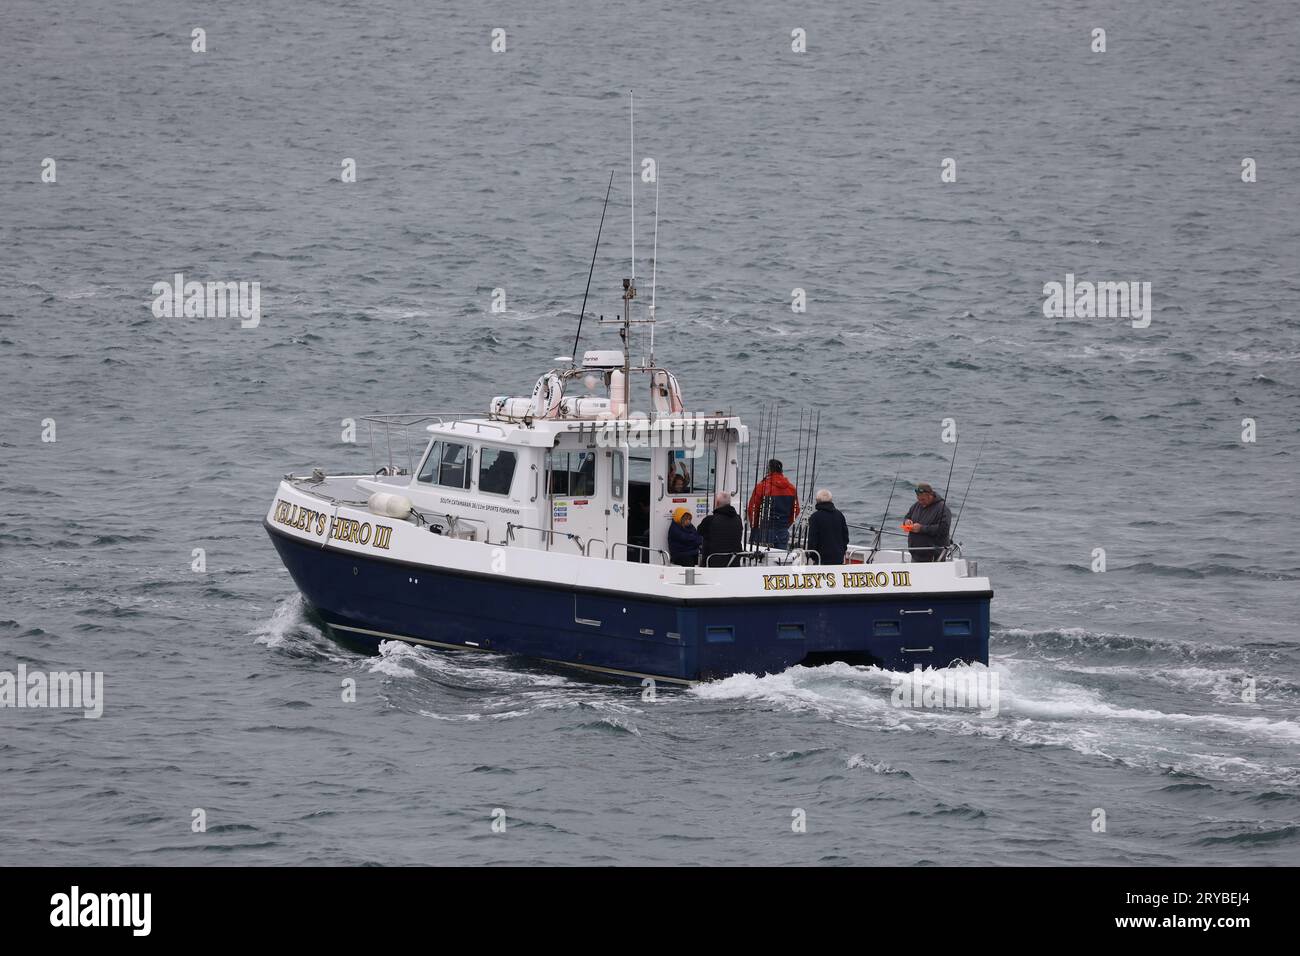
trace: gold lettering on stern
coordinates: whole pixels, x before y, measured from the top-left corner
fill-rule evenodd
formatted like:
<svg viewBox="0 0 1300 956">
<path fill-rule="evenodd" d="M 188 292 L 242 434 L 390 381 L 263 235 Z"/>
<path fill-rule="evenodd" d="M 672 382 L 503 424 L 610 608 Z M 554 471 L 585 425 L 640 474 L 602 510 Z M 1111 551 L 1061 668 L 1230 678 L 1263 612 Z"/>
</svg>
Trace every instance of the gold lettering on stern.
<svg viewBox="0 0 1300 956">
<path fill-rule="evenodd" d="M 764 583 L 763 590 L 797 590 L 830 589 L 835 587 L 835 581 L 834 574 L 829 572 L 798 574 L 763 574 Z"/>
</svg>

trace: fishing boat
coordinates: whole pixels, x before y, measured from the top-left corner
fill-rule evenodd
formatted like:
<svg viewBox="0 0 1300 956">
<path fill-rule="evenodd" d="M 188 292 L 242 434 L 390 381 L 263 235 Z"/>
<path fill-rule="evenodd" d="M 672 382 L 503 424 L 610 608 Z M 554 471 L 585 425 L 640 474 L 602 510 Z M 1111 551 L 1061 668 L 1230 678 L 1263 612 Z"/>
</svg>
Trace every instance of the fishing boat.
<svg viewBox="0 0 1300 956">
<path fill-rule="evenodd" d="M 686 684 L 742 673 L 762 674 L 837 661 L 901 671 L 988 661 L 990 583 L 953 543 L 927 561 L 903 547 L 884 547 L 883 525 L 864 543 L 850 544 L 840 564 L 826 564 L 808 545 L 804 518 L 780 536 L 764 533 L 765 505 L 746 506 L 741 546 L 683 566 L 668 553 L 669 527 L 684 508 L 700 524 L 723 493 L 737 502 L 756 483 L 778 441 L 774 414 L 767 414 L 755 433 L 730 410 L 690 410 L 678 377 L 654 361 L 654 279 L 648 313 L 636 312 L 635 249 L 632 275 L 622 280 L 622 316 L 599 322 L 618 329 L 620 348 L 577 351 L 588 294 L 584 293 L 574 351 L 538 378 L 529 396 L 493 396 L 479 414 L 388 413 L 365 416 L 372 455 L 367 473 L 284 475 L 266 514 L 265 527 L 291 576 L 318 617 L 341 637 L 373 646 L 389 640 L 439 648 L 517 655 L 616 677 Z M 815 489 L 817 426 L 812 415 L 800 416 L 796 486 Z M 649 346 L 644 358 L 633 362 L 633 339 Z"/>
<path fill-rule="evenodd" d="M 879 528 L 872 542 L 850 545 L 841 565 L 823 565 L 797 523 L 784 547 L 764 542 L 748 523 L 743 549 L 688 568 L 671 563 L 666 541 L 674 513 L 685 507 L 699 521 L 709 514 L 720 490 L 737 500 L 766 455 L 739 416 L 719 411 L 691 413 L 673 372 L 650 363 L 633 365 L 628 350 L 587 350 L 580 361 L 542 374 L 529 397 L 493 397 L 483 415 L 391 414 L 365 416 L 381 464 L 365 474 L 284 476 L 266 515 L 265 527 L 296 584 L 319 618 L 344 637 L 373 645 L 388 639 L 433 647 L 515 654 L 617 676 L 683 683 L 839 661 L 898 670 L 988 661 L 990 583 L 953 545 L 935 561 L 919 561 L 905 548 L 882 548 Z M 422 449 L 410 443 L 411 429 L 427 430 Z M 629 308 L 636 289 L 629 283 L 624 300 Z"/>
</svg>

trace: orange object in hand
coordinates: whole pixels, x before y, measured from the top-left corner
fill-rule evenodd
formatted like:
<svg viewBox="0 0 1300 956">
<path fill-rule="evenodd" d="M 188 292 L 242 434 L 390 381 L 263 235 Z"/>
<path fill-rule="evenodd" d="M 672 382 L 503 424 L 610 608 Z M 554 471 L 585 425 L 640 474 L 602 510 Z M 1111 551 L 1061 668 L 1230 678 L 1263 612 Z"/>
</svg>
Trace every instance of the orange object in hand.
<svg viewBox="0 0 1300 956">
<path fill-rule="evenodd" d="M 903 522 L 901 526 L 904 531 L 911 531 L 913 526 L 912 522 L 909 520 Z"/>
</svg>

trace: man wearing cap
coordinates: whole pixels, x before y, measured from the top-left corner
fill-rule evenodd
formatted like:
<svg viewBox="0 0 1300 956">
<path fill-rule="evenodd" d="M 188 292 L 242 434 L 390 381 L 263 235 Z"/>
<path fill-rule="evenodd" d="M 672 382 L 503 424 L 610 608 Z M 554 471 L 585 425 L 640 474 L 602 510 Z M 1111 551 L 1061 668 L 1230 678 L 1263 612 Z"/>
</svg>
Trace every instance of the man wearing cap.
<svg viewBox="0 0 1300 956">
<path fill-rule="evenodd" d="M 903 530 L 908 532 L 908 544 L 913 562 L 930 562 L 937 561 L 942 550 L 949 542 L 951 515 L 944 499 L 936 495 L 930 483 L 921 482 L 916 487 L 916 502 L 910 508 L 902 525 Z"/>
<path fill-rule="evenodd" d="M 800 514 L 796 487 L 783 475 L 783 462 L 774 458 L 769 461 L 768 473 L 756 484 L 747 507 L 747 515 L 751 529 L 751 541 L 756 544 L 768 544 L 777 548 L 787 548 L 789 539 L 789 529 Z"/>
<path fill-rule="evenodd" d="M 684 507 L 678 507 L 673 514 L 673 521 L 668 530 L 668 547 L 671 563 L 678 566 L 697 567 L 702 540 L 700 532 L 694 527 L 690 511 Z"/>
</svg>

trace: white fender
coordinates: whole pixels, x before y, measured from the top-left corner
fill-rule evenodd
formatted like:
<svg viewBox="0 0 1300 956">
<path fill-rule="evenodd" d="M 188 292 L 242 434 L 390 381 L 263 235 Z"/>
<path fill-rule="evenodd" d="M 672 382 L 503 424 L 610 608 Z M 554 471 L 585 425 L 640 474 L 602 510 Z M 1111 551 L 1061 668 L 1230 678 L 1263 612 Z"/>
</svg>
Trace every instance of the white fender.
<svg viewBox="0 0 1300 956">
<path fill-rule="evenodd" d="M 407 497 L 398 494 L 385 492 L 375 492 L 368 500 L 368 508 L 373 514 L 401 519 L 407 518 L 412 510 L 412 503 Z"/>
<path fill-rule="evenodd" d="M 626 415 L 627 409 L 624 400 L 624 373 L 620 368 L 611 372 L 609 389 L 610 403 L 609 413 L 612 418 L 621 418 Z"/>
</svg>

